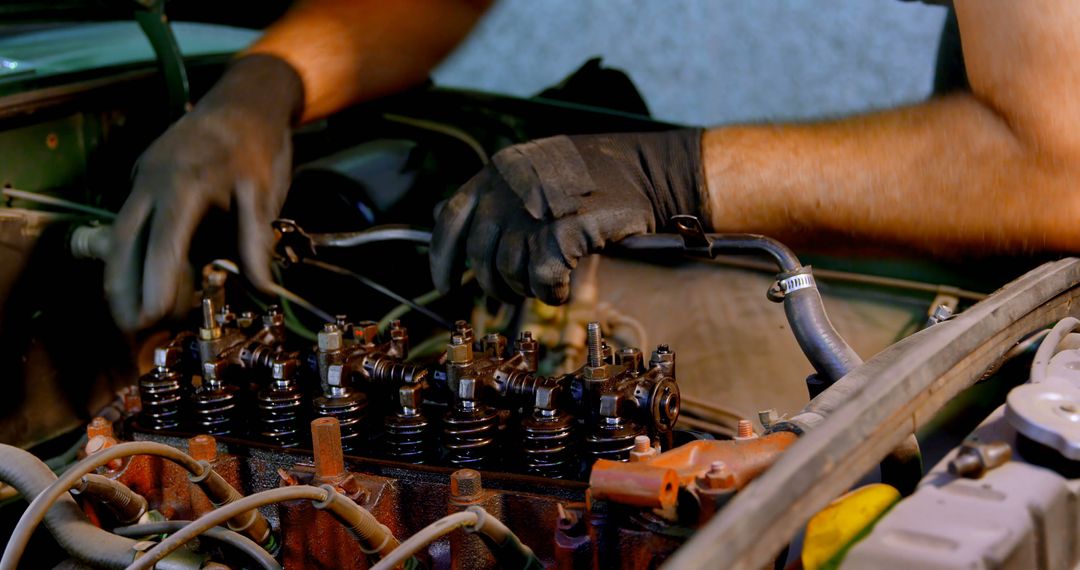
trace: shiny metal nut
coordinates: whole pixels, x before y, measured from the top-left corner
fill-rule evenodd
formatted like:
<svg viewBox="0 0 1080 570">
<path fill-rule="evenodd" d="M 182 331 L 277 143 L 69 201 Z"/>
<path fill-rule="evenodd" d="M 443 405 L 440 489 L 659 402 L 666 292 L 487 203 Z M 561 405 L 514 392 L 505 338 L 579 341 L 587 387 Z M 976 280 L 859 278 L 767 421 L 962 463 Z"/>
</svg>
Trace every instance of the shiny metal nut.
<svg viewBox="0 0 1080 570">
<path fill-rule="evenodd" d="M 154 350 L 154 365 L 160 368 L 172 368 L 179 364 L 181 353 L 180 355 L 180 350 L 175 347 L 170 346 L 168 347 L 159 347 Z"/>
<path fill-rule="evenodd" d="M 535 408 L 547 410 L 552 410 L 557 408 L 557 396 L 559 391 L 557 387 L 553 386 L 541 386 L 536 389 L 534 403 Z"/>
<path fill-rule="evenodd" d="M 477 381 L 473 378 L 462 378 L 459 380 L 458 391 L 458 397 L 463 400 L 475 400 L 477 391 Z"/>
<path fill-rule="evenodd" d="M 398 394 L 398 402 L 400 407 L 416 409 L 420 408 L 422 403 L 422 395 L 418 387 L 414 385 L 399 387 Z"/>
<path fill-rule="evenodd" d="M 592 366 L 586 366 L 583 371 L 583 377 L 587 380 L 604 380 L 609 379 L 610 375 L 607 367 L 603 365 L 594 367 Z"/>
<path fill-rule="evenodd" d="M 451 343 L 447 347 L 447 361 L 456 364 L 467 364 L 473 361 L 473 352 L 471 344 L 463 341 L 461 336 L 455 336 Z M 458 343 L 453 342 L 454 339 L 462 341 Z"/>
<path fill-rule="evenodd" d="M 204 363 L 202 368 L 203 374 L 203 378 L 206 380 L 218 380 L 222 378 L 226 367 L 225 361 L 213 361 Z"/>
<path fill-rule="evenodd" d="M 318 342 L 318 347 L 320 351 L 324 352 L 341 350 L 343 343 L 343 335 L 340 329 L 335 325 L 327 324 L 322 331 L 317 334 Z"/>
<path fill-rule="evenodd" d="M 297 368 L 297 362 L 293 359 L 288 359 L 274 362 L 273 361 L 271 375 L 274 380 L 286 380 L 291 379 L 295 376 Z"/>
<path fill-rule="evenodd" d="M 605 394 L 600 397 L 599 414 L 606 417 L 618 417 L 618 412 L 619 396 L 612 394 Z"/>
<path fill-rule="evenodd" d="M 327 384 L 336 387 L 341 387 L 345 386 L 347 373 L 344 366 L 340 364 L 333 364 L 328 367 L 327 372 Z"/>
</svg>

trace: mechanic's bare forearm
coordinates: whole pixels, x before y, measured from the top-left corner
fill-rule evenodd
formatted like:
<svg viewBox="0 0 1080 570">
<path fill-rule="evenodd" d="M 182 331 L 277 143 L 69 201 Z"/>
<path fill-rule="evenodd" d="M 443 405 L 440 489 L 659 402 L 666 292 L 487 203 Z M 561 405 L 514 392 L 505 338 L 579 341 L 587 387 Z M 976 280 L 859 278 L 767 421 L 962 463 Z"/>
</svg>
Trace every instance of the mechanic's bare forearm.
<svg viewBox="0 0 1080 570">
<path fill-rule="evenodd" d="M 482 0 L 303 0 L 269 29 L 246 53 L 266 53 L 284 59 L 296 69 L 304 83 L 305 99 L 302 119 L 308 121 L 320 118 L 358 102 L 396 92 L 422 82 L 432 68 L 462 40 L 480 17 L 489 2 Z"/>
<path fill-rule="evenodd" d="M 712 225 L 718 230 L 759 232 L 812 247 L 864 248 L 878 244 L 946 255 L 1053 250 L 1065 251 L 1080 248 L 1080 209 L 1074 182 L 1080 178 L 1078 164 L 1018 137 L 1002 116 L 970 94 L 959 94 L 904 108 L 839 121 L 814 124 L 716 128 L 705 133 L 703 147 Z"/>
<path fill-rule="evenodd" d="M 956 94 L 915 106 L 839 121 L 807 125 L 719 128 L 707 133 L 703 142 L 712 221 L 717 229 L 761 232 L 813 245 L 857 247 L 889 245 L 942 254 L 1038 251 L 1074 251 L 1080 249 L 1080 202 L 1075 187 L 1080 175 L 1080 100 L 1075 95 L 1080 86 L 1080 3 L 1063 0 L 955 0 L 971 94 Z"/>
</svg>

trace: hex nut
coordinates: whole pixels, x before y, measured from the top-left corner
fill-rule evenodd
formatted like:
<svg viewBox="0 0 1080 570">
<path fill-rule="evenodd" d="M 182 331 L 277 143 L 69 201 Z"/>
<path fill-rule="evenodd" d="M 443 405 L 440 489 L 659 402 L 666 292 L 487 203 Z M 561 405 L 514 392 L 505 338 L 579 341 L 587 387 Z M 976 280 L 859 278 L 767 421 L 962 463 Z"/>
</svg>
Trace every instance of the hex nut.
<svg viewBox="0 0 1080 570">
<path fill-rule="evenodd" d="M 587 380 L 596 381 L 609 379 L 610 375 L 607 366 L 602 365 L 596 367 L 586 366 L 583 371 L 583 377 Z"/>
<path fill-rule="evenodd" d="M 618 412 L 619 396 L 614 394 L 605 394 L 600 397 L 599 414 L 606 417 L 618 417 Z"/>
<path fill-rule="evenodd" d="M 344 365 L 340 364 L 332 364 L 327 369 L 327 384 L 334 387 L 341 387 L 345 386 L 346 378 L 347 374 Z"/>
<path fill-rule="evenodd" d="M 343 345 L 343 335 L 340 329 L 336 325 L 328 324 L 324 327 L 324 330 L 319 332 L 317 336 L 318 340 L 318 345 L 319 351 L 324 352 L 336 351 L 341 349 Z"/>
<path fill-rule="evenodd" d="M 458 397 L 462 400 L 476 400 L 477 384 L 476 379 L 467 377 L 459 379 L 458 390 Z"/>
<path fill-rule="evenodd" d="M 218 380 L 222 378 L 227 364 L 223 361 L 214 360 L 214 361 L 204 363 L 202 368 L 204 380 Z"/>
<path fill-rule="evenodd" d="M 414 385 L 399 387 L 398 394 L 398 402 L 401 407 L 416 409 L 420 408 L 422 403 L 422 393 L 415 384 Z"/>
<path fill-rule="evenodd" d="M 451 342 L 447 347 L 447 361 L 454 364 L 467 364 L 473 361 L 473 352 L 471 344 L 467 343 L 459 336 L 455 335 Z"/>
<path fill-rule="evenodd" d="M 271 374 L 273 380 L 288 380 L 295 377 L 297 369 L 297 360 L 290 358 L 288 359 L 273 362 Z"/>
<path fill-rule="evenodd" d="M 378 337 L 379 333 L 378 324 L 372 321 L 365 321 L 354 326 L 354 337 L 360 342 L 366 345 L 376 344 L 379 339 Z"/>
<path fill-rule="evenodd" d="M 535 408 L 549 410 L 557 409 L 557 397 L 560 390 L 555 386 L 541 386 L 536 389 L 534 403 Z"/>
<path fill-rule="evenodd" d="M 181 355 L 180 351 L 176 346 L 157 347 L 154 352 L 154 365 L 160 368 L 170 369 L 179 364 Z"/>
</svg>

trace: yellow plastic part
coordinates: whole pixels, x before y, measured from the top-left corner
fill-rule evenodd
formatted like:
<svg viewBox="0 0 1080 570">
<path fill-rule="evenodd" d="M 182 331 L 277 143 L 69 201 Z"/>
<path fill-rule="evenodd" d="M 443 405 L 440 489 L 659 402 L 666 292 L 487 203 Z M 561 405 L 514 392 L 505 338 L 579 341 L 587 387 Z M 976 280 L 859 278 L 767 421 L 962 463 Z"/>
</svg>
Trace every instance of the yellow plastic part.
<svg viewBox="0 0 1080 570">
<path fill-rule="evenodd" d="M 843 553 L 870 530 L 875 522 L 893 505 L 900 500 L 900 493 L 889 485 L 877 483 L 861 487 L 838 498 L 812 518 L 807 525 L 801 558 L 804 570 L 821 570 L 837 567 Z"/>
</svg>

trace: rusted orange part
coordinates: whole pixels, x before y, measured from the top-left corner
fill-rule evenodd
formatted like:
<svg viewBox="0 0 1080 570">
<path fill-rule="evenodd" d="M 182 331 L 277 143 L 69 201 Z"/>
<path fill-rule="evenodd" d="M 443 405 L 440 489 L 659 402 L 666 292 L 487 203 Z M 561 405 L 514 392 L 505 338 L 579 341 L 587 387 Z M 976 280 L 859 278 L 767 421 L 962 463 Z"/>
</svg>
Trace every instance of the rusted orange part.
<svg viewBox="0 0 1080 570">
<path fill-rule="evenodd" d="M 708 470 L 711 464 L 716 461 L 722 461 L 735 476 L 735 488 L 740 489 L 774 463 L 778 455 L 789 447 L 797 440 L 797 436 L 790 432 L 778 432 L 747 440 L 699 440 L 678 447 L 661 454 L 646 464 L 654 466 L 675 469 L 681 485 L 686 485 Z"/>
<path fill-rule="evenodd" d="M 339 421 L 332 417 L 321 417 L 311 421 L 311 430 L 313 445 L 316 479 L 321 481 L 332 480 L 340 477 L 346 473 L 341 442 L 340 428 Z"/>
<path fill-rule="evenodd" d="M 115 437 L 112 423 L 104 417 L 98 416 L 93 418 L 86 428 L 88 440 L 98 436 L 113 438 Z"/>
<path fill-rule="evenodd" d="M 665 508 L 675 504 L 679 487 L 679 480 L 675 471 L 670 468 L 655 466 L 645 462 L 627 463 L 600 459 L 594 465 L 589 479 L 593 499 L 608 500 L 622 504 L 650 508 Z"/>
<path fill-rule="evenodd" d="M 696 441 L 675 448 L 643 462 L 633 463 L 599 460 L 594 464 L 590 481 L 591 491 L 594 497 L 629 505 L 653 508 L 662 508 L 674 504 L 678 488 L 690 484 L 697 477 L 706 473 L 714 462 L 722 462 L 733 475 L 733 489 L 739 490 L 774 463 L 777 456 L 797 440 L 795 433 L 779 432 L 748 440 Z"/>
<path fill-rule="evenodd" d="M 196 460 L 201 461 L 214 462 L 217 457 L 217 444 L 216 440 L 213 436 L 206 434 L 201 434 L 189 439 L 188 442 L 188 453 Z"/>
</svg>

